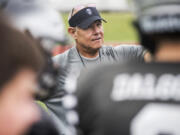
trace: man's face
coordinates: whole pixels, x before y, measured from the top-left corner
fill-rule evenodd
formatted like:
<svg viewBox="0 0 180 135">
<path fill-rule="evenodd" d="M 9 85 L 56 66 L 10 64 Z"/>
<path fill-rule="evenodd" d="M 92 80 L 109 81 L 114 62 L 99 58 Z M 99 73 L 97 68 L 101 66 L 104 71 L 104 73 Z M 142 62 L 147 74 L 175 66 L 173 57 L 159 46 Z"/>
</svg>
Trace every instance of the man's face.
<svg viewBox="0 0 180 135">
<path fill-rule="evenodd" d="M 99 21 L 96 21 L 90 25 L 87 29 L 84 29 L 76 28 L 75 37 L 74 35 L 76 42 L 77 40 L 77 44 L 79 47 L 88 48 L 94 50 L 96 50 L 100 48 L 101 48 L 102 45 L 104 41 L 104 33 L 103 29 L 102 22 L 98 20 Z"/>
<path fill-rule="evenodd" d="M 33 96 L 35 91 L 34 89 L 36 85 L 36 75 L 33 71 L 29 70 L 22 70 L 15 74 L 13 78 L 6 83 L 1 89 L 0 98 L 0 134 L 3 135 L 17 135 L 21 134 L 25 131 L 26 131 L 28 127 L 39 119 L 39 111 L 33 100 Z"/>
</svg>

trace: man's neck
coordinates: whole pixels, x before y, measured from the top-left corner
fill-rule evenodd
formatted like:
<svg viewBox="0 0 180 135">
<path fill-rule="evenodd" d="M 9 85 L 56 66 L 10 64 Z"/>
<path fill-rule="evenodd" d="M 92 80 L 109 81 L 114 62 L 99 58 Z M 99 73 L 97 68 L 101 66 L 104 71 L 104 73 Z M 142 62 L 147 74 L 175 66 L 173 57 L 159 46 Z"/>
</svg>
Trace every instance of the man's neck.
<svg viewBox="0 0 180 135">
<path fill-rule="evenodd" d="M 76 47 L 77 50 L 80 55 L 87 58 L 94 58 L 98 56 L 99 54 L 99 49 L 95 50 L 93 50 L 93 51 L 86 48 L 84 48 Z"/>
<path fill-rule="evenodd" d="M 164 44 L 160 46 L 160 47 L 156 53 L 155 57 L 155 61 L 162 62 L 180 62 L 180 44 L 176 44 L 168 43 L 168 42 Z"/>
</svg>

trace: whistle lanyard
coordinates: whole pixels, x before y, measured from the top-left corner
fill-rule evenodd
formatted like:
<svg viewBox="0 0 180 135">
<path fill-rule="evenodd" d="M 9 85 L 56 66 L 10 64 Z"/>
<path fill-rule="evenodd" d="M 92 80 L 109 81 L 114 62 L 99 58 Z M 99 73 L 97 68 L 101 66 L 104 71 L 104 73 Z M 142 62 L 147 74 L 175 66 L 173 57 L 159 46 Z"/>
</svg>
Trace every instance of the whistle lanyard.
<svg viewBox="0 0 180 135">
<path fill-rule="evenodd" d="M 86 65 L 81 55 L 80 54 L 78 49 L 76 47 L 77 52 L 83 66 L 86 68 Z M 101 63 L 101 56 L 100 49 L 98 53 L 99 53 L 99 59 Z"/>
</svg>

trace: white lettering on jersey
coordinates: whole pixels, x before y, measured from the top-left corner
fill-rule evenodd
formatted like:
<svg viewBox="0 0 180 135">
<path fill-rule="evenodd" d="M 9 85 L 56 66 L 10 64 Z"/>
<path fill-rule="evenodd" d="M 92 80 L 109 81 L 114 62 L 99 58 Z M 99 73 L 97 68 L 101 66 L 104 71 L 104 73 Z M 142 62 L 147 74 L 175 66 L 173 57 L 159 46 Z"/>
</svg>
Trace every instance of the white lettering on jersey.
<svg viewBox="0 0 180 135">
<path fill-rule="evenodd" d="M 117 101 L 132 99 L 147 99 L 145 100 L 152 99 L 157 99 L 166 100 L 171 99 L 176 100 L 180 100 L 180 75 L 164 74 L 157 78 L 154 74 L 148 73 L 144 75 L 143 75 L 139 73 L 132 74 L 132 75 L 124 73 L 125 74 L 120 74 L 116 76 L 113 82 L 113 86 L 111 96 L 112 100 Z"/>
</svg>

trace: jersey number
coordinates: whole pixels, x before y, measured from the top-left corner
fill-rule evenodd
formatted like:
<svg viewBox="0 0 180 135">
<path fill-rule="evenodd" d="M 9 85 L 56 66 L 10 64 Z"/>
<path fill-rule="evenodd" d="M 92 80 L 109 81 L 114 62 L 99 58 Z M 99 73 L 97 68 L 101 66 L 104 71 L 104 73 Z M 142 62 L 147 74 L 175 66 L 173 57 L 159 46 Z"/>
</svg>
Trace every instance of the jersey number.
<svg viewBox="0 0 180 135">
<path fill-rule="evenodd" d="M 131 135 L 180 135 L 180 106 L 177 105 L 167 104 L 153 103 L 149 103 L 142 108 L 132 121 L 131 124 L 130 131 L 131 129 Z"/>
</svg>

